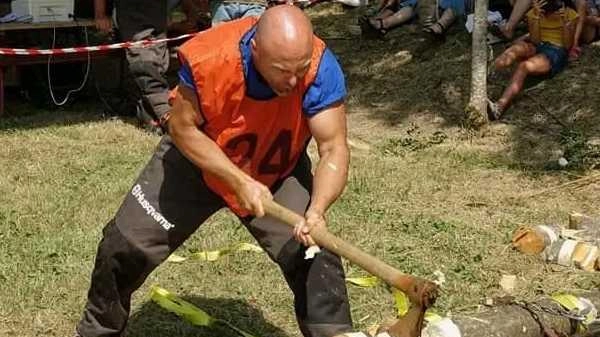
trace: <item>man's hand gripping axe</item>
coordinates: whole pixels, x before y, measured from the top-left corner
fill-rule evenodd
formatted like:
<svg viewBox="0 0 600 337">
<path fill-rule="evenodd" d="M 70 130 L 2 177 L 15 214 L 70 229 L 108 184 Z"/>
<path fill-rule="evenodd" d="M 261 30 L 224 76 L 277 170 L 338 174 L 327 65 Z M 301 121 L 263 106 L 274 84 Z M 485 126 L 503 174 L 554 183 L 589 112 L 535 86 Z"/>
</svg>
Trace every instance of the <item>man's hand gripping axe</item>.
<svg viewBox="0 0 600 337">
<path fill-rule="evenodd" d="M 391 266 L 330 233 L 326 228 L 312 228 L 310 234 L 316 244 L 346 259 L 359 266 L 371 274 L 381 279 L 389 285 L 405 293 L 410 300 L 411 306 L 406 315 L 399 319 L 395 323 L 384 330 L 392 337 L 420 337 L 423 324 L 425 311 L 434 304 L 438 294 L 438 288 L 436 284 L 427 280 L 402 273 Z M 302 216 L 270 200 L 262 200 L 267 215 L 279 220 L 293 227 L 304 220 Z"/>
</svg>

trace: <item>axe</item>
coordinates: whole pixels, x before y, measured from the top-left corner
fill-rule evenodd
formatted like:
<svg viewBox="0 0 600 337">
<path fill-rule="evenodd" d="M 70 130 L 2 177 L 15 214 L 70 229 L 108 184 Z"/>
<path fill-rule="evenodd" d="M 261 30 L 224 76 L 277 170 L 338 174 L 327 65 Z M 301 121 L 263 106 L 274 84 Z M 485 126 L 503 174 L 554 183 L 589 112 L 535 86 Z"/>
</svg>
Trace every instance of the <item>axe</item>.
<svg viewBox="0 0 600 337">
<path fill-rule="evenodd" d="M 359 266 L 371 274 L 381 279 L 389 285 L 405 293 L 411 302 L 411 306 L 406 315 L 399 319 L 393 324 L 379 332 L 385 332 L 392 337 L 419 337 L 421 333 L 425 311 L 434 304 L 438 294 L 438 286 L 432 282 L 418 277 L 405 274 L 384 262 L 332 234 L 325 228 L 312 228 L 310 234 L 316 244 L 346 259 Z M 304 220 L 302 216 L 282 206 L 271 200 L 263 200 L 263 204 L 266 214 L 293 227 Z"/>
</svg>

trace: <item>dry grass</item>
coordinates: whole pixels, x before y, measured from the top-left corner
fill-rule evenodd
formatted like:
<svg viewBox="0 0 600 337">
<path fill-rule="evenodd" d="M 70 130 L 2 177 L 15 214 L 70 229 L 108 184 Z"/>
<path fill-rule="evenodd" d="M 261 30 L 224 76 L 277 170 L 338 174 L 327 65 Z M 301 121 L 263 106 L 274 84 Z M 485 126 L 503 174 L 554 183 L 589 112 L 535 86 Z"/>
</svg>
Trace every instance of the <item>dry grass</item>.
<svg viewBox="0 0 600 337">
<path fill-rule="evenodd" d="M 518 275 L 517 294 L 525 299 L 557 290 L 589 289 L 600 286 L 597 274 L 545 265 L 537 258 L 524 256 L 509 248 L 510 234 L 520 224 L 565 223 L 570 211 L 594 214 L 600 205 L 597 183 L 577 189 L 564 189 L 529 199 L 514 199 L 516 195 L 538 191 L 592 172 L 549 170 L 567 128 L 585 136 L 595 133 L 598 96 L 584 96 L 597 89 L 590 63 L 599 60 L 598 49 L 589 49 L 581 63 L 529 93 L 566 125 L 559 125 L 527 97 L 521 98 L 512 111 L 511 124 L 496 124 L 479 134 L 461 128 L 461 112 L 468 95 L 468 36 L 452 35 L 445 45 L 426 50 L 415 27 L 392 32 L 389 41 L 333 40 L 330 44 L 339 56 L 348 74 L 350 135 L 353 140 L 369 145 L 369 149 L 354 149 L 349 185 L 342 198 L 329 213 L 330 227 L 336 233 L 408 273 L 429 277 L 438 269 L 446 275 L 447 282 L 436 309 L 441 312 L 472 310 L 486 298 L 502 294 L 498 282 L 502 274 Z M 111 216 L 158 140 L 119 120 L 104 120 L 93 111 L 33 112 L 31 116 L 0 120 L 0 266 L 0 283 L 6 286 L 0 297 L 0 336 L 69 336 L 80 315 L 101 227 Z M 213 263 L 163 264 L 135 296 L 129 336 L 235 336 L 226 329 L 194 328 L 148 302 L 148 285 L 158 284 L 201 306 L 209 313 L 228 320 L 257 336 L 299 336 L 294 320 L 290 293 L 275 266 L 263 254 L 233 254 Z M 214 217 L 181 248 L 181 253 L 221 247 L 239 241 L 252 241 L 250 235 L 225 212 Z M 350 287 L 353 317 L 358 328 L 365 328 L 394 314 L 391 297 L 385 288 L 365 289 Z M 325 6 L 314 17 L 320 33 L 338 35 L 358 12 L 345 12 L 334 6 Z M 394 63 L 394 55 L 401 50 L 410 50 L 414 59 L 405 65 Z M 347 274 L 355 276 L 363 274 L 358 268 L 346 263 Z"/>
</svg>

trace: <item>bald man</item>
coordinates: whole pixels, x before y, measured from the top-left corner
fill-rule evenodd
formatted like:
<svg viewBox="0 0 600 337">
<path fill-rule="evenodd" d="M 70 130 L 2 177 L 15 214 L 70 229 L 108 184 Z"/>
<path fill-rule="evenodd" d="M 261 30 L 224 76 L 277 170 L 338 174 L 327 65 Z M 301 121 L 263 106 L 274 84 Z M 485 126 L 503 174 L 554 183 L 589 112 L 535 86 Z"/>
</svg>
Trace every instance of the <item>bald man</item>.
<svg viewBox="0 0 600 337">
<path fill-rule="evenodd" d="M 172 107 L 167 119 L 169 134 L 163 137 L 154 154 L 134 184 L 116 215 L 106 226 L 98 250 L 86 307 L 76 332 L 82 337 L 119 336 L 124 331 L 129 313 L 131 296 L 151 272 L 186 240 L 209 217 L 221 208 L 227 207 L 234 212 L 281 270 L 294 295 L 294 306 L 300 330 L 304 336 L 327 337 L 350 331 L 352 327 L 342 265 L 339 257 L 325 250 L 312 259 L 304 259 L 306 247 L 311 241 L 310 228 L 326 225 L 324 215 L 346 185 L 349 156 L 346 140 L 346 124 L 344 104 L 346 93 L 343 73 L 332 52 L 313 33 L 309 20 L 302 11 L 293 6 L 281 5 L 268 10 L 261 19 L 247 18 L 226 23 L 196 36 L 180 48 L 180 84 L 171 94 Z M 292 229 L 264 215 L 262 200 L 271 198 L 305 216 L 305 221 Z M 312 137 L 316 141 L 320 158 L 313 177 L 306 147 Z M 256 274 L 257 282 L 261 282 L 261 274 Z"/>
</svg>

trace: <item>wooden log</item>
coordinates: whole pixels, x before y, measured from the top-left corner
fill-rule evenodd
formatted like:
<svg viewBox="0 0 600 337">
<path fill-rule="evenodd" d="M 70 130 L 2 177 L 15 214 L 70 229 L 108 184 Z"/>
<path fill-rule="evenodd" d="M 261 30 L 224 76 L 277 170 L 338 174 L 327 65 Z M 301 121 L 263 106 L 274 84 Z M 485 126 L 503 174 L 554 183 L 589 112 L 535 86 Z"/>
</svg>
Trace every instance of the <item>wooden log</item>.
<svg viewBox="0 0 600 337">
<path fill-rule="evenodd" d="M 518 305 L 510 304 L 508 305 L 500 305 L 472 315 L 458 314 L 452 316 L 453 321 L 458 327 L 463 337 L 545 337 L 542 329 L 540 325 L 529 311 Z M 542 322 L 561 336 L 572 336 L 576 332 L 574 326 L 569 318 L 564 317 L 551 314 L 541 311 L 534 311 Z M 592 302 L 598 308 L 600 308 L 600 291 L 594 291 L 594 292 L 579 294 L 579 296 L 586 298 Z M 544 299 L 537 303 L 545 307 L 558 309 L 560 306 L 550 299 Z M 595 324 L 585 336 L 596 337 L 600 336 L 600 327 Z"/>
</svg>

